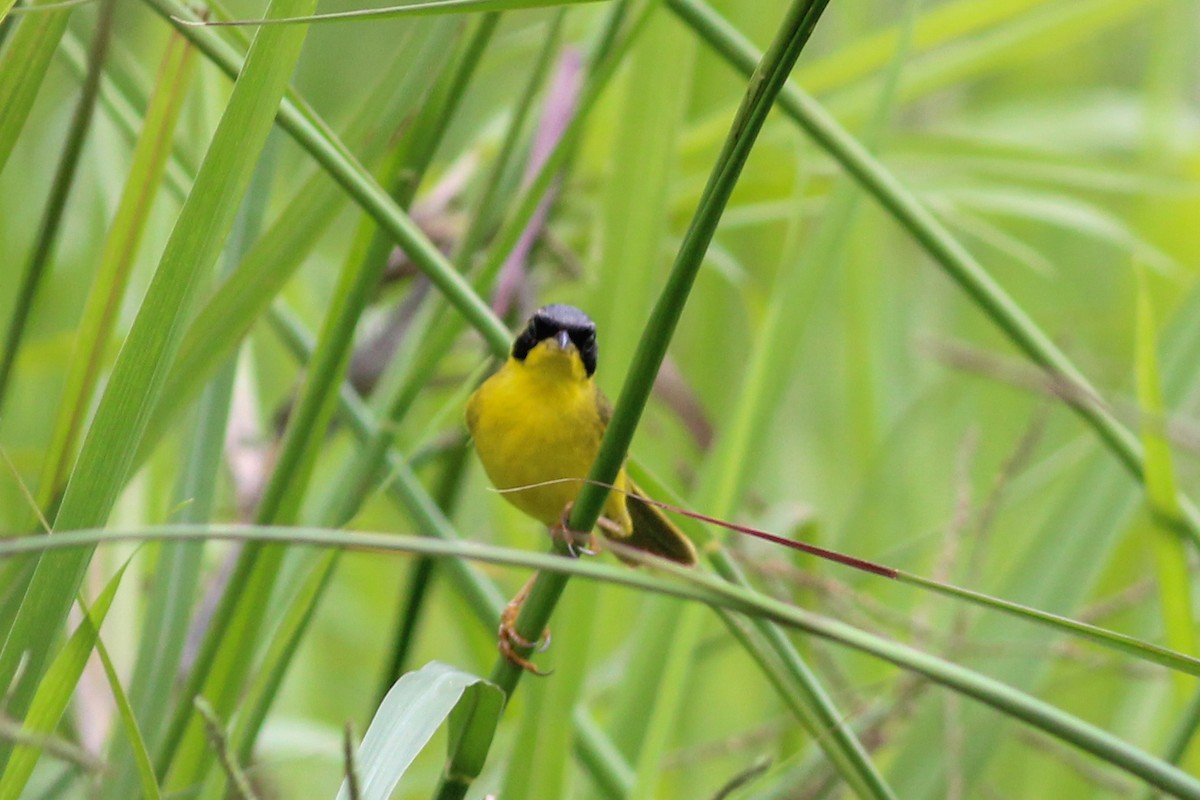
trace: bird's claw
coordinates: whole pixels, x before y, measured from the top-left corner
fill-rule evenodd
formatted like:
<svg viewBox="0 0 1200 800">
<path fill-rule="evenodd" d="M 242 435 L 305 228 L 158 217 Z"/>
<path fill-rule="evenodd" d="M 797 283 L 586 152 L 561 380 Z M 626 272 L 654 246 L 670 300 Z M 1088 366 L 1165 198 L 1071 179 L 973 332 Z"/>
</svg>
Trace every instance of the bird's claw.
<svg viewBox="0 0 1200 800">
<path fill-rule="evenodd" d="M 544 671 L 540 669 L 519 652 L 518 648 L 526 651 L 543 652 L 550 646 L 551 636 L 548 626 L 543 632 L 539 641 L 530 641 L 517 632 L 516 625 L 521 607 L 528 593 L 530 585 L 528 582 L 505 608 L 501 615 L 498 633 L 498 649 L 509 662 L 535 675 L 544 677 L 550 675 L 553 671 Z"/>
<path fill-rule="evenodd" d="M 573 558 L 577 558 L 582 555 L 593 556 L 599 553 L 593 532 L 574 531 L 569 525 L 569 518 L 574 502 L 569 502 L 563 510 L 558 523 L 551 527 L 551 534 L 554 539 L 560 540 L 565 544 L 568 554 Z"/>
</svg>

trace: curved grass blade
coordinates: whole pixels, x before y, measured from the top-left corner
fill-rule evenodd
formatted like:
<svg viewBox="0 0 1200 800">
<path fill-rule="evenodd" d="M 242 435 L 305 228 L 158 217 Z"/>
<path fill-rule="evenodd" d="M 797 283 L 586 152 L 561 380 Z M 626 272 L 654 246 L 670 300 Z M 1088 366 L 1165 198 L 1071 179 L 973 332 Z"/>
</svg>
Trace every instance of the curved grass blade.
<svg viewBox="0 0 1200 800">
<path fill-rule="evenodd" d="M 168 540 L 254 540 L 380 552 L 408 552 L 456 559 L 465 558 L 493 564 L 519 566 L 604 581 L 693 600 L 754 616 L 761 616 L 830 640 L 919 673 L 951 689 L 985 703 L 1004 714 L 1023 721 L 1088 752 L 1170 794 L 1191 800 L 1200 799 L 1200 780 L 1082 720 L 1028 694 L 972 670 L 766 596 L 758 592 L 609 543 L 609 547 L 622 556 L 642 563 L 647 569 L 633 570 L 620 566 L 466 542 L 445 542 L 422 537 L 323 529 L 212 525 L 208 526 L 157 526 L 139 531 L 103 530 L 77 530 L 49 536 L 28 536 L 0 542 L 0 558 L 42 551 L 60 550 L 121 541 Z"/>
<path fill-rule="evenodd" d="M 188 406 L 222 359 L 230 357 L 268 305 L 282 289 L 327 227 L 337 218 L 336 209 L 344 195 L 322 170 L 303 183 L 286 209 L 249 250 L 238 267 L 203 304 L 188 327 L 164 389 L 164 399 L 155 407 L 135 463 L 143 463 L 182 409 Z M 369 131 L 382 120 L 408 118 L 425 96 L 424 85 L 452 49 L 449 45 L 456 27 L 449 19 L 430 26 L 415 26 L 410 36 L 398 41 L 396 66 L 409 65 L 398 80 L 394 70 L 388 70 L 347 129 L 346 139 L 367 165 L 377 163 L 389 141 L 386 136 L 369 136 Z"/>
<path fill-rule="evenodd" d="M 273 19 L 248 19 L 205 22 L 172 17 L 183 25 L 204 27 L 252 26 L 257 27 L 271 25 L 332 22 L 368 19 L 388 19 L 400 17 L 414 17 L 471 12 L 480 13 L 495 13 L 525 9 L 579 5 L 598 2 L 602 0 L 429 0 L 425 2 L 411 3 L 380 8 L 366 9 Z"/>
<path fill-rule="evenodd" d="M 473 291 L 468 283 L 430 240 L 351 154 L 345 146 L 311 110 L 288 98 L 277 106 L 279 123 L 390 236 L 445 295 L 474 328 L 480 332 L 492 347 L 502 351 L 507 349 L 510 336 L 505 326 Z M 236 54 L 223 42 L 215 31 L 185 26 L 176 22 L 176 27 L 222 70 L 232 77 L 238 75 L 242 67 Z M 170 0 L 146 0 L 154 11 L 170 19 L 183 10 Z"/>
</svg>

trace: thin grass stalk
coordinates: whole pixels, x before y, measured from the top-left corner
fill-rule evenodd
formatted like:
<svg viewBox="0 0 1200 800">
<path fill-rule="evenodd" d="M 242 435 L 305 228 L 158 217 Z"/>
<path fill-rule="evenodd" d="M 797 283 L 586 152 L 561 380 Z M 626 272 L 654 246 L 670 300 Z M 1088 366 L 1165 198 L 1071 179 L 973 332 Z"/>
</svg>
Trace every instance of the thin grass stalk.
<svg viewBox="0 0 1200 800">
<path fill-rule="evenodd" d="M 620 468 L 688 294 L 720 216 L 774 100 L 820 16 L 826 3 L 797 0 L 790 8 L 770 49 L 755 73 L 676 258 L 675 263 L 636 354 L 589 477 L 604 484 L 611 483 Z M 540 573 L 533 585 L 516 624 L 517 634 L 533 642 L 547 624 L 566 584 L 566 578 Z M 888 797 L 890 793 L 859 747 L 846 754 L 846 779 L 865 796 Z M 573 530 L 589 530 L 595 525 L 608 491 L 592 483 L 583 487 L 570 514 L 569 525 Z M 524 670 L 502 657 L 492 670 L 491 678 L 510 698 Z M 437 796 L 449 797 L 455 792 L 444 782 Z"/>
<path fill-rule="evenodd" d="M 0 412 L 2 412 L 16 360 L 36 298 L 38 289 L 51 265 L 67 201 L 73 186 L 84 142 L 91 125 L 99 85 L 110 43 L 115 12 L 113 0 L 103 0 L 88 54 L 88 69 L 72 117 L 31 255 L 22 274 L 0 357 Z M 62 12 L 51 12 L 52 17 Z M 6 112 L 0 108 L 0 116 Z"/>
<path fill-rule="evenodd" d="M 1099 396 L 1079 370 L 951 234 L 891 172 L 875 159 L 815 101 L 792 83 L 779 92 L 780 108 L 837 161 L 926 251 L 1020 350 L 1055 379 L 1066 381 L 1080 389 L 1065 400 L 1136 479 L 1144 481 L 1142 448 L 1136 437 L 1116 419 L 1104 404 L 1087 400 Z M 667 0 L 668 5 L 738 71 L 748 75 L 756 60 L 756 50 L 741 34 L 701 0 Z M 1185 517 L 1189 538 L 1200 547 L 1200 512 L 1182 492 L 1178 498 Z"/>
<path fill-rule="evenodd" d="M 210 525 L 206 526 L 157 526 L 137 531 L 81 529 L 50 536 L 27 536 L 0 542 L 0 559 L 24 554 L 93 547 L 99 544 L 153 539 L 263 541 L 376 552 L 405 552 L 513 566 L 580 576 L 713 605 L 741 613 L 765 617 L 916 672 L 956 692 L 969 696 L 1015 719 L 1022 720 L 1179 798 L 1200 799 L 1199 779 L 1046 702 L 979 673 L 931 655 L 694 570 L 657 559 L 645 559 L 648 569 L 632 570 L 621 566 L 467 542 L 445 542 L 423 537 L 324 529 Z M 622 555 L 639 560 L 637 552 L 624 549 Z"/>
<path fill-rule="evenodd" d="M 693 77 L 699 48 L 692 33 L 660 8 L 631 56 L 620 107 L 609 150 L 613 163 L 607 171 L 599 202 L 600 225 L 595 284 L 588 299 L 601 339 L 601 350 L 605 364 L 628 364 L 637 343 L 641 327 L 663 278 L 663 240 L 672 223 L 671 194 L 682 152 L 681 133 L 686 126 L 688 98 L 704 89 Z M 668 677 L 669 670 L 684 670 L 680 655 L 691 653 L 707 618 L 703 610 L 666 600 L 640 603 L 625 635 L 627 640 L 636 643 L 624 668 L 638 680 L 621 681 L 608 704 L 606 728 L 616 744 L 637 766 L 632 798 L 658 794 L 663 771 L 660 764 L 693 684 L 689 676 Z M 592 616 L 611 617 L 602 597 L 592 599 Z M 586 653 L 559 652 L 555 641 L 557 663 L 587 657 Z M 688 775 L 682 775 L 675 791 L 689 796 Z M 599 592 L 599 587 L 575 586 L 571 592 Z"/>
<path fill-rule="evenodd" d="M 22 727 L 25 732 L 33 736 L 53 733 L 64 714 L 93 649 L 98 633 L 98 628 L 110 610 L 113 598 L 128 565 L 128 561 L 109 580 L 90 610 L 83 606 L 85 615 L 92 619 L 81 623 L 60 648 L 43 675 L 38 675 L 37 688 L 27 708 L 20 711 L 24 716 Z M 0 800 L 19 800 L 42 754 L 42 748 L 21 743 L 12 748 L 10 743 L 5 740 L 6 756 L 5 766 L 0 776 Z M 36 536 L 41 539 L 50 537 Z"/>
<path fill-rule="evenodd" d="M 86 60 L 83 84 L 55 175 L 32 253 L 21 278 L 0 361 L 0 408 L 4 402 L 7 382 L 16 363 L 17 353 L 43 274 L 49 267 L 68 195 L 71 189 L 86 135 L 91 125 L 98 88 L 112 35 L 113 3 L 107 1 L 102 9 Z M 34 577 L 34 570 L 12 572 L 10 592 L 14 600 L 23 595 Z M 46 513 L 53 518 L 54 495 L 42 495 L 31 512 L 34 517 Z M 1 631 L 10 631 L 20 607 L 6 605 L 0 612 Z M 16 41 L 0 60 L 0 71 L 24 44 Z M 43 27 L 54 20 L 41 19 L 28 21 L 30 31 L 54 32 Z M 40 520 L 34 518 L 25 529 L 41 530 Z M 0 766 L 5 762 L 7 747 L 0 741 Z M 51 12 L 43 16 L 55 18 L 62 14 L 62 25 L 66 25 L 65 12 Z M 0 98 L 0 105 L 16 116 L 13 106 Z M 11 68 L 4 80 L 17 80 L 17 74 Z M 26 64 L 19 67 L 35 70 L 35 64 Z M 62 36 L 60 31 L 54 37 L 55 42 Z"/>
<path fill-rule="evenodd" d="M 125 742 L 130 751 L 135 771 L 139 780 L 143 800 L 160 800 L 161 795 L 146 744 L 129 699 L 97 628 L 98 622 L 92 619 L 91 611 L 84 616 L 84 621 L 95 629 L 95 651 L 101 662 L 118 710 L 125 736 L 121 741 Z"/>
<path fill-rule="evenodd" d="M 732 420 L 717 427 L 722 432 L 716 454 L 708 460 L 695 494 L 716 518 L 728 518 L 734 511 L 752 472 L 749 467 L 786 387 L 786 359 L 799 347 L 817 290 L 837 262 L 836 248 L 846 235 L 858 201 L 858 188 L 846 179 L 834 191 L 828 211 L 796 265 L 783 271 L 772 294 L 771 305 L 759 342 L 752 353 Z M 757 663 L 794 715 L 835 763 L 841 754 L 860 748 L 856 736 L 846 728 L 841 713 L 789 639 L 774 624 L 757 618 L 747 623 L 726 612 L 719 613 L 723 622 Z M 894 100 L 900 65 L 905 61 L 916 11 L 910 4 L 903 34 L 879 96 L 872 122 L 865 135 L 870 140 L 878 140 Z M 672 629 L 662 635 L 673 637 L 672 646 L 692 651 L 700 632 L 694 607 L 672 619 Z M 747 579 L 725 552 L 709 548 L 705 548 L 720 575 L 740 585 L 747 585 Z M 656 760 L 646 759 L 649 748 L 639 747 L 639 789 L 651 783 L 658 770 Z M 668 695 L 685 681 L 676 680 L 660 692 Z M 704 530 L 696 541 L 712 539 Z M 690 639 L 679 635 L 679 630 L 693 633 Z M 669 496 L 652 490 L 653 497 Z"/>
<path fill-rule="evenodd" d="M 132 147 L 136 147 L 146 120 L 146 113 L 137 109 L 148 107 L 146 102 L 138 102 L 144 95 L 128 96 L 123 93 L 120 83 L 112 79 L 112 75 L 118 71 L 110 58 L 102 77 L 99 93 L 99 102 L 108 119 Z M 195 173 L 195 165 L 183 157 L 182 148 L 175 144 L 172 148 L 164 173 L 165 185 L 171 198 L 181 205 L 186 198 L 191 180 Z M 82 80 L 86 74 L 86 51 L 84 45 L 72 31 L 68 29 L 55 53 L 66 61 L 68 68 Z"/>
<path fill-rule="evenodd" d="M 157 751 L 167 733 L 165 727 L 173 705 L 192 707 L 191 698 L 174 696 L 203 566 L 203 549 L 193 543 L 161 547 L 141 635 L 143 642 L 131 682 L 137 713 Z M 205 523 L 211 519 L 225 451 L 225 435 L 229 421 L 237 367 L 236 357 L 228 358 L 203 392 L 195 413 L 196 420 L 175 495 L 180 507 L 178 517 L 181 522 Z M 277 139 L 269 137 L 225 249 L 223 271 L 227 275 L 233 271 L 259 233 L 269 200 L 270 188 L 276 171 Z M 118 800 L 124 783 L 114 780 L 112 800 Z"/>
</svg>

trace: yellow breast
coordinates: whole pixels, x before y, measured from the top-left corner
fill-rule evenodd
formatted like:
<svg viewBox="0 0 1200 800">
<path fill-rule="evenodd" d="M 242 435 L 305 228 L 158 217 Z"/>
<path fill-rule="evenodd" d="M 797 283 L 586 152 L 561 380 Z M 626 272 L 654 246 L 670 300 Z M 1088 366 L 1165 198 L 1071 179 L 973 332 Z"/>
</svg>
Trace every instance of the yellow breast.
<svg viewBox="0 0 1200 800">
<path fill-rule="evenodd" d="M 499 489 L 514 489 L 503 496 L 524 512 L 546 524 L 556 525 L 568 504 L 574 500 L 583 483 L 573 482 L 534 486 L 551 480 L 585 478 L 597 453 L 606 422 L 601 415 L 597 386 L 585 373 L 577 356 L 538 346 L 522 361 L 511 358 L 472 395 L 467 406 L 467 421 L 479 457 L 492 484 Z M 615 492 L 610 494 L 603 514 L 628 531 L 632 527 L 622 494 Z M 623 471 L 616 484 L 624 488 L 625 479 Z"/>
</svg>

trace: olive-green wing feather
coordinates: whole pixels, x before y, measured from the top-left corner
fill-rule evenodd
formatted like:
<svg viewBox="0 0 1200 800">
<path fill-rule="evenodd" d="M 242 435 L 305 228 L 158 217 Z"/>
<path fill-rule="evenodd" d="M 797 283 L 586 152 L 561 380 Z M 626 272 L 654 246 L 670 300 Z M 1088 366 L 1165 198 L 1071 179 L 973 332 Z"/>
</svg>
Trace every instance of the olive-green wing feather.
<svg viewBox="0 0 1200 800">
<path fill-rule="evenodd" d="M 629 537 L 622 540 L 624 544 L 662 557 L 686 566 L 695 566 L 697 562 L 697 554 L 691 542 L 683 532 L 667 518 L 663 510 L 640 499 L 646 495 L 630 480 L 629 485 L 632 495 L 627 498 L 626 505 L 633 523 L 633 530 Z"/>
</svg>

